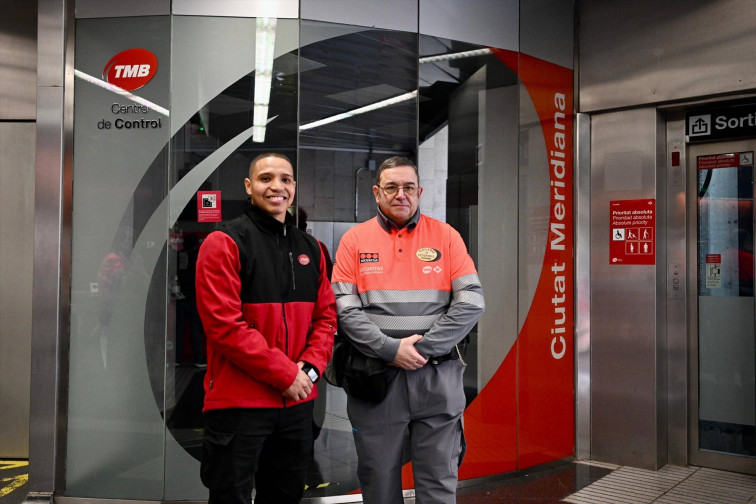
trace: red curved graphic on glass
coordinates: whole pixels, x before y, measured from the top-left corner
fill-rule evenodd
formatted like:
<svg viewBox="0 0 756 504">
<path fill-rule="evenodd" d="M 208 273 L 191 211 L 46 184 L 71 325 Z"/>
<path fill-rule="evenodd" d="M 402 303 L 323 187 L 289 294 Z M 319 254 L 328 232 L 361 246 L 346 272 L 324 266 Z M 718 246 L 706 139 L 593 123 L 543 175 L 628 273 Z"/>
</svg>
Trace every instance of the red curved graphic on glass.
<svg viewBox="0 0 756 504">
<path fill-rule="evenodd" d="M 572 70 L 517 52 L 493 49 L 495 55 L 518 74 L 538 115 L 544 137 L 549 166 L 549 197 L 550 204 L 548 240 L 539 279 L 528 315 L 516 341 L 495 374 L 464 412 L 467 452 L 458 477 L 463 480 L 515 471 L 574 455 L 573 280 L 573 74 Z M 404 488 L 413 488 L 411 463 L 402 468 Z"/>
</svg>

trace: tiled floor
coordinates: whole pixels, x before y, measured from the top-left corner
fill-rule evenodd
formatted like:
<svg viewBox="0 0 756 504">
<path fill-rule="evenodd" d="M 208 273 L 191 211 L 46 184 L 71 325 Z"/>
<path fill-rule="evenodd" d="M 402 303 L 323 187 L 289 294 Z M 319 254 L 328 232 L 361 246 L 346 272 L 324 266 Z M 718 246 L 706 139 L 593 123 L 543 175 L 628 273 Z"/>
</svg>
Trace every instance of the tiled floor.
<svg viewBox="0 0 756 504">
<path fill-rule="evenodd" d="M 598 481 L 563 499 L 565 503 L 577 504 L 615 503 L 640 504 L 653 504 L 756 503 L 756 476 L 752 476 L 715 470 L 706 468 L 686 467 L 668 465 L 657 471 L 652 471 L 626 467 L 620 467 Z"/>
<path fill-rule="evenodd" d="M 497 478 L 487 479 L 479 484 L 461 483 L 458 492 L 457 504 L 491 504 L 495 503 L 522 504 L 555 504 L 561 502 L 561 499 L 597 481 L 611 473 L 611 469 L 585 464 L 578 464 L 571 462 L 560 462 L 543 467 Z"/>
<path fill-rule="evenodd" d="M 591 462 L 573 462 L 565 461 L 538 468 L 534 470 L 471 482 L 467 481 L 461 483 L 458 492 L 457 504 L 556 504 L 560 503 L 579 504 L 756 504 L 756 477 L 704 468 L 667 466 L 658 471 L 651 471 Z M 26 479 L 16 477 L 28 473 L 28 467 L 16 460 L 12 468 L 9 461 L 2 461 L 7 462 L 0 481 L 0 498 L 0 504 L 21 504 L 27 495 Z M 414 504 L 414 498 L 406 498 L 406 504 Z M 318 498 L 308 502 L 321 502 Z"/>
</svg>

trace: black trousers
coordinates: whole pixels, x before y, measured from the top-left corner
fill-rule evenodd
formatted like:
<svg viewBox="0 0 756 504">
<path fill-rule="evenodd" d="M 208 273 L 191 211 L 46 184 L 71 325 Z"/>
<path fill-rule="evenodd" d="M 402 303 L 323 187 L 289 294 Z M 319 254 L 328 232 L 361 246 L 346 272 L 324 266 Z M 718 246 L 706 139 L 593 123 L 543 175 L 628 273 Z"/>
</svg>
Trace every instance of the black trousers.
<svg viewBox="0 0 756 504">
<path fill-rule="evenodd" d="M 313 438 L 312 425 L 313 401 L 286 408 L 233 409 L 211 410 L 204 413 L 205 423 L 201 477 L 203 483 L 209 490 L 209 504 L 251 504 L 252 489 L 256 489 L 255 504 L 295 504 L 300 502 L 304 492 L 306 476 L 313 451 Z"/>
</svg>

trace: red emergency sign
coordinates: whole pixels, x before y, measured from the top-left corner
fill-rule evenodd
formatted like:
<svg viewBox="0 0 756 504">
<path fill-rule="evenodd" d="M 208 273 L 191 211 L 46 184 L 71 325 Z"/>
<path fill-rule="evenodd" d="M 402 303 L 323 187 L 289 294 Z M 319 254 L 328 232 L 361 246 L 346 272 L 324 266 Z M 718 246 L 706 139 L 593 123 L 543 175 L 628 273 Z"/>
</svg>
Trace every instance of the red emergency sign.
<svg viewBox="0 0 756 504">
<path fill-rule="evenodd" d="M 221 191 L 197 191 L 197 204 L 198 222 L 219 222 L 222 220 L 221 201 Z"/>
</svg>

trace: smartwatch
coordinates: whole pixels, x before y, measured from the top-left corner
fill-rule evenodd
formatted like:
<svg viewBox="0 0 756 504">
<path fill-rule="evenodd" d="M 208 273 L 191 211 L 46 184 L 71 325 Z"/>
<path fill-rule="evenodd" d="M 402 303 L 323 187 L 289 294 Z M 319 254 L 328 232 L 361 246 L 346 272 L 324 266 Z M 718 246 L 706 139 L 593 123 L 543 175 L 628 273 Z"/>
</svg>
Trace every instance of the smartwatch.
<svg viewBox="0 0 756 504">
<path fill-rule="evenodd" d="M 318 371 L 314 366 L 309 363 L 305 362 L 302 369 L 307 375 L 311 379 L 312 383 L 316 383 L 320 377 Z"/>
</svg>

